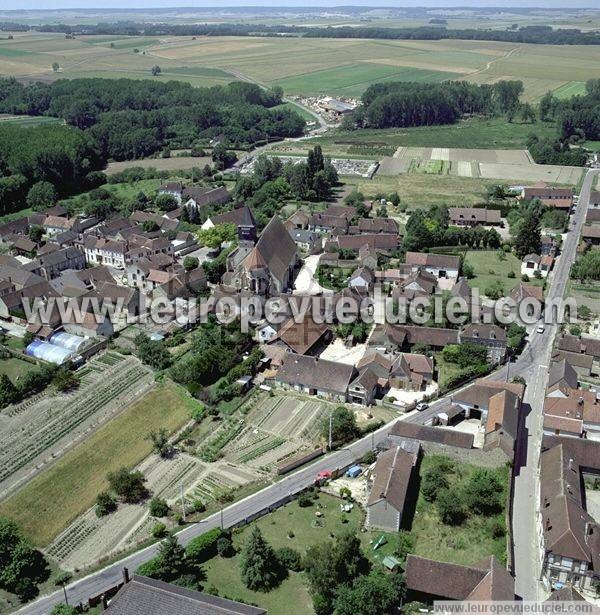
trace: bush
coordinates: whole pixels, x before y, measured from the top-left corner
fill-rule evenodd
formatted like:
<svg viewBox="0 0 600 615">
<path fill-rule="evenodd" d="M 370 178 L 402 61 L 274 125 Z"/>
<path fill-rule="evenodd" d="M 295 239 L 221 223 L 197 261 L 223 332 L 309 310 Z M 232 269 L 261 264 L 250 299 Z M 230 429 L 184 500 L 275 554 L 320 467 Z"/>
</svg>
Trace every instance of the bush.
<svg viewBox="0 0 600 615">
<path fill-rule="evenodd" d="M 298 505 L 301 507 L 309 507 L 313 505 L 313 501 L 311 497 L 306 493 L 301 493 L 298 497 Z"/>
<path fill-rule="evenodd" d="M 117 509 L 117 501 L 113 494 L 107 491 L 102 491 L 104 492 L 99 493 L 96 499 L 96 506 L 95 510 L 97 517 L 102 517 L 107 515 L 113 512 Z"/>
<path fill-rule="evenodd" d="M 124 502 L 133 503 L 139 502 L 147 497 L 148 492 L 144 484 L 145 479 L 140 471 L 129 471 L 126 467 L 121 469 L 113 473 L 108 474 L 107 478 L 111 488 L 118 496 L 122 498 Z"/>
<path fill-rule="evenodd" d="M 220 528 L 214 528 L 192 540 L 186 547 L 186 557 L 196 564 L 200 564 L 214 557 L 217 553 L 217 542 L 224 534 Z"/>
<path fill-rule="evenodd" d="M 224 535 L 217 540 L 216 546 L 218 555 L 225 558 L 231 556 L 235 553 L 232 541 L 230 537 L 226 535 Z"/>
<path fill-rule="evenodd" d="M 460 525 L 466 517 L 465 509 L 458 494 L 452 492 L 448 489 L 443 489 L 438 492 L 436 500 L 436 505 L 441 519 L 444 524 L 451 525 Z"/>
<path fill-rule="evenodd" d="M 167 533 L 166 525 L 163 523 L 159 522 L 154 525 L 152 531 L 152 536 L 160 539 L 165 537 Z"/>
<path fill-rule="evenodd" d="M 150 514 L 154 517 L 167 517 L 170 511 L 170 507 L 164 499 L 157 497 L 153 497 L 149 504 L 149 510 Z"/>
<path fill-rule="evenodd" d="M 299 552 L 289 547 L 284 547 L 276 551 L 277 558 L 281 565 L 288 570 L 296 572 L 301 572 L 303 568 L 302 558 Z"/>
<path fill-rule="evenodd" d="M 368 465 L 370 465 L 376 461 L 377 460 L 377 456 L 375 452 L 371 450 L 366 452 L 363 456 L 361 460 L 361 463 Z"/>
<path fill-rule="evenodd" d="M 487 515 L 498 513 L 502 508 L 502 501 L 503 487 L 495 473 L 487 469 L 481 468 L 477 468 L 471 475 L 465 485 L 464 494 L 464 502 L 469 509 L 476 514 Z"/>
<path fill-rule="evenodd" d="M 506 528 L 504 520 L 501 518 L 493 518 L 490 523 L 490 533 L 494 539 L 498 539 L 504 537 L 506 533 Z"/>
<path fill-rule="evenodd" d="M 514 271 L 509 271 L 507 275 L 508 278 L 512 279 L 516 277 L 516 275 Z"/>
<path fill-rule="evenodd" d="M 421 487 L 421 491 L 425 500 L 429 502 L 434 502 L 437 498 L 440 491 L 449 487 L 449 484 L 442 468 L 438 466 L 434 466 L 425 472 Z"/>
</svg>

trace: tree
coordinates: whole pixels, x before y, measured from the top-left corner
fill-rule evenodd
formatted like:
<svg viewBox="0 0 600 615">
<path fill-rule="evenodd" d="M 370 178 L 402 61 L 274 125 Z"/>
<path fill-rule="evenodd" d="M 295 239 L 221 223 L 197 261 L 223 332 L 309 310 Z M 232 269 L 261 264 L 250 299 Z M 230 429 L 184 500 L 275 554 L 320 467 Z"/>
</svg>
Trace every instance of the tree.
<svg viewBox="0 0 600 615">
<path fill-rule="evenodd" d="M 151 72 L 152 76 L 156 76 L 160 75 L 162 71 L 161 70 L 160 66 L 156 65 L 155 65 L 151 68 Z"/>
<path fill-rule="evenodd" d="M 55 61 L 55 62 L 52 63 L 52 68 L 53 72 L 58 72 L 60 68 L 59 63 Z"/>
<path fill-rule="evenodd" d="M 464 490 L 464 498 L 466 506 L 475 514 L 490 515 L 499 512 L 502 508 L 503 487 L 495 473 L 489 469 L 481 468 L 477 468 L 471 475 L 465 485 Z"/>
<path fill-rule="evenodd" d="M 54 606 L 52 610 L 50 611 L 50 615 L 77 615 L 78 613 L 77 609 L 71 606 L 64 604 L 60 604 Z"/>
<path fill-rule="evenodd" d="M 169 441 L 169 431 L 165 428 L 161 428 L 159 429 L 150 431 L 146 439 L 152 443 L 153 451 L 161 457 L 166 458 L 170 457 L 173 453 L 173 449 Z"/>
<path fill-rule="evenodd" d="M 147 497 L 148 492 L 144 484 L 145 480 L 142 473 L 138 471 L 131 471 L 126 468 L 122 468 L 117 471 L 107 475 L 107 479 L 111 488 L 118 496 L 122 498 L 124 502 L 133 503 L 139 502 Z"/>
<path fill-rule="evenodd" d="M 386 575 L 380 571 L 374 571 L 367 575 L 361 576 L 350 585 L 341 586 L 335 601 L 334 615 L 379 615 L 389 612 L 400 603 L 405 593 L 405 585 L 402 575 L 396 574 Z"/>
<path fill-rule="evenodd" d="M 237 228 L 234 224 L 228 223 L 215 225 L 211 228 L 199 231 L 198 238 L 201 244 L 212 249 L 216 249 L 220 247 L 222 243 L 235 240 L 237 236 Z"/>
<path fill-rule="evenodd" d="M 17 401 L 19 397 L 19 394 L 17 389 L 10 379 L 6 374 L 0 374 L 0 408 L 3 408 Z"/>
<path fill-rule="evenodd" d="M 169 194 L 160 194 L 155 198 L 155 203 L 156 207 L 162 211 L 167 212 L 171 211 L 177 208 L 179 203 L 175 197 Z"/>
<path fill-rule="evenodd" d="M 540 219 L 537 212 L 532 211 L 527 213 L 523 219 L 515 239 L 514 245 L 517 256 L 522 259 L 525 255 L 534 253 L 539 254 L 541 250 L 541 232 Z"/>
<path fill-rule="evenodd" d="M 80 380 L 77 374 L 70 370 L 63 368 L 58 371 L 52 380 L 52 384 L 56 389 L 57 391 L 64 392 L 70 391 L 78 387 L 80 383 Z"/>
<path fill-rule="evenodd" d="M 213 149 L 211 156 L 216 168 L 220 170 L 225 169 L 235 162 L 237 158 L 234 152 L 229 151 L 223 143 L 218 143 Z"/>
<path fill-rule="evenodd" d="M 96 506 L 95 510 L 97 517 L 102 517 L 107 515 L 113 512 L 117 509 L 117 501 L 114 495 L 107 491 L 103 491 L 98 494 L 96 498 Z"/>
<path fill-rule="evenodd" d="M 168 515 L 171 509 L 165 500 L 159 497 L 154 497 L 150 500 L 149 507 L 149 511 L 152 516 L 157 518 L 169 516 Z"/>
<path fill-rule="evenodd" d="M 528 122 L 532 124 L 536 122 L 536 114 L 531 104 L 527 103 L 523 103 L 521 107 L 520 113 L 522 122 L 526 123 Z"/>
<path fill-rule="evenodd" d="M 449 489 L 443 489 L 438 492 L 436 500 L 436 506 L 441 519 L 444 524 L 451 525 L 460 525 L 466 517 L 463 504 L 458 494 L 450 491 Z"/>
<path fill-rule="evenodd" d="M 303 569 L 302 557 L 299 552 L 289 547 L 283 547 L 278 550 L 276 554 L 279 562 L 285 569 L 300 573 Z"/>
<path fill-rule="evenodd" d="M 540 120 L 544 122 L 551 120 L 552 118 L 554 104 L 554 100 L 552 92 L 547 92 L 540 101 L 539 106 L 539 110 Z"/>
<path fill-rule="evenodd" d="M 58 194 L 53 184 L 47 181 L 39 181 L 32 186 L 28 191 L 26 200 L 27 206 L 37 211 L 41 211 L 54 205 L 58 198 Z"/>
<path fill-rule="evenodd" d="M 354 413 L 349 409 L 343 406 L 337 406 L 334 410 L 331 417 L 331 435 L 332 443 L 336 446 L 350 441 L 358 435 L 359 431 Z M 324 417 L 322 425 L 322 433 L 323 437 L 329 440 L 330 421 L 329 417 Z"/>
<path fill-rule="evenodd" d="M 30 240 L 37 244 L 41 241 L 42 237 L 43 237 L 44 231 L 43 227 L 36 225 L 31 225 L 29 229 L 29 233 L 28 233 Z"/>
<path fill-rule="evenodd" d="M 415 542 L 414 538 L 411 533 L 405 530 L 400 530 L 397 535 L 397 541 L 395 549 L 394 554 L 400 561 L 404 563 L 409 553 L 413 552 L 415 546 Z"/>
<path fill-rule="evenodd" d="M 224 535 L 217 540 L 217 551 L 220 557 L 226 558 L 229 557 L 235 553 L 232 541 L 230 537 L 226 535 Z"/>
<path fill-rule="evenodd" d="M 426 471 L 424 475 L 421 487 L 421 491 L 425 500 L 429 502 L 435 502 L 440 491 L 449 487 L 448 481 L 443 470 L 440 466 L 435 465 Z"/>
<path fill-rule="evenodd" d="M 242 580 L 247 587 L 254 591 L 268 591 L 275 587 L 281 581 L 281 575 L 277 568 L 277 559 L 275 553 L 272 548 L 265 540 L 258 526 L 255 526 L 252 531 L 242 551 L 240 564 Z"/>
<path fill-rule="evenodd" d="M 179 543 L 176 536 L 170 534 L 160 543 L 157 555 L 159 574 L 157 578 L 167 582 L 171 582 L 187 572 L 188 568 L 188 563 L 186 560 L 186 554 L 184 549 Z"/>
<path fill-rule="evenodd" d="M 168 368 L 171 364 L 172 358 L 163 341 L 159 340 L 151 340 L 145 333 L 140 333 L 134 340 L 137 347 L 137 353 L 141 361 L 158 370 L 163 370 Z"/>
<path fill-rule="evenodd" d="M 146 220 L 142 223 L 142 227 L 145 233 L 152 233 L 156 232 L 160 230 L 160 228 L 157 222 L 153 220 Z"/>
<path fill-rule="evenodd" d="M 189 256 L 185 256 L 183 260 L 183 266 L 186 271 L 191 271 L 199 267 L 199 259 L 196 257 Z"/>
</svg>

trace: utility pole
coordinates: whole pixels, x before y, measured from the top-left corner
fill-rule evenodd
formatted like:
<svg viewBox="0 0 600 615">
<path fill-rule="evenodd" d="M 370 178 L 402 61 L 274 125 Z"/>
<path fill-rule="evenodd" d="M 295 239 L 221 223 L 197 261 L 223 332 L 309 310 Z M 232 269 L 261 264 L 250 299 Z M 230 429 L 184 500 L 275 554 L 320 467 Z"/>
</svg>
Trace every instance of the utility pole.
<svg viewBox="0 0 600 615">
<path fill-rule="evenodd" d="M 223 509 L 221 506 L 220 513 L 220 525 L 222 531 L 224 528 L 223 513 Z"/>
<path fill-rule="evenodd" d="M 331 412 L 329 418 L 329 431 L 328 446 L 329 450 L 332 450 L 332 420 L 333 412 Z"/>
<path fill-rule="evenodd" d="M 184 489 L 183 480 L 180 485 L 180 495 L 182 512 L 182 516 L 184 523 L 186 520 L 185 500 L 184 498 Z"/>
</svg>

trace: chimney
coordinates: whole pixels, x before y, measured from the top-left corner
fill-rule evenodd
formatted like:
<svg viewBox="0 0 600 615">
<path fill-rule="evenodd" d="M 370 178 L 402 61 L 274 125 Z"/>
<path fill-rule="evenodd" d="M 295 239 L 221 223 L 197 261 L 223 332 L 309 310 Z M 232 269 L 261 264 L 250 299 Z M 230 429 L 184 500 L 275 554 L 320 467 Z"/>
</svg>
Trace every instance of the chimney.
<svg viewBox="0 0 600 615">
<path fill-rule="evenodd" d="M 105 594 L 104 593 L 101 597 L 101 612 L 105 612 L 107 610 L 108 606 L 108 602 L 107 598 Z"/>
<path fill-rule="evenodd" d="M 584 404 L 584 399 L 583 397 L 579 397 L 578 404 L 578 405 L 583 406 Z"/>
<path fill-rule="evenodd" d="M 574 469 L 574 465 L 573 460 L 574 462 L 573 458 L 569 458 L 568 466 L 569 470 L 573 471 Z"/>
<path fill-rule="evenodd" d="M 129 572 L 127 567 L 124 567 L 122 572 L 123 580 L 124 584 L 127 584 L 130 580 Z"/>
</svg>

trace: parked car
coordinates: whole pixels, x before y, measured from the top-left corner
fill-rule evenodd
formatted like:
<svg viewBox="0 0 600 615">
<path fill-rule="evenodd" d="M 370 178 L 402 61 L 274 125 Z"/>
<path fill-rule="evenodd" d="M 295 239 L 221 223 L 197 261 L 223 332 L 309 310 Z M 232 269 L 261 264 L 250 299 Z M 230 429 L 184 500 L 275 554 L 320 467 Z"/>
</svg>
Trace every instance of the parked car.
<svg viewBox="0 0 600 615">
<path fill-rule="evenodd" d="M 538 332 L 536 333 L 543 334 L 545 331 L 545 326 L 543 325 L 539 325 L 536 330 Z"/>
<path fill-rule="evenodd" d="M 423 402 L 416 404 L 416 410 L 419 411 L 423 411 L 429 408 L 429 404 L 424 402 Z"/>
</svg>

